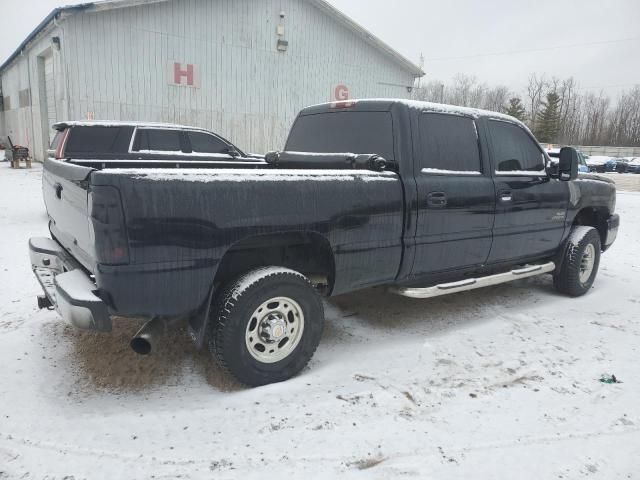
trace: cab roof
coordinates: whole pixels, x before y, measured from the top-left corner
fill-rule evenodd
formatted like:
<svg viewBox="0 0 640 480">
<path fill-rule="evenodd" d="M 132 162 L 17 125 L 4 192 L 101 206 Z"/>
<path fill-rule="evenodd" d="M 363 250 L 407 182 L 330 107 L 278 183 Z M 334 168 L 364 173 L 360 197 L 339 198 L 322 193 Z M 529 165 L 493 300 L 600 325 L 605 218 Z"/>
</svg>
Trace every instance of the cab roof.
<svg viewBox="0 0 640 480">
<path fill-rule="evenodd" d="M 395 105 L 402 105 L 408 108 L 437 113 L 447 113 L 457 115 L 469 116 L 475 118 L 485 117 L 508 121 L 524 125 L 514 117 L 500 113 L 487 110 L 422 101 L 402 99 L 366 98 L 324 103 L 311 106 L 304 109 L 301 113 L 303 115 L 321 113 L 344 110 L 355 111 L 388 111 Z"/>
</svg>

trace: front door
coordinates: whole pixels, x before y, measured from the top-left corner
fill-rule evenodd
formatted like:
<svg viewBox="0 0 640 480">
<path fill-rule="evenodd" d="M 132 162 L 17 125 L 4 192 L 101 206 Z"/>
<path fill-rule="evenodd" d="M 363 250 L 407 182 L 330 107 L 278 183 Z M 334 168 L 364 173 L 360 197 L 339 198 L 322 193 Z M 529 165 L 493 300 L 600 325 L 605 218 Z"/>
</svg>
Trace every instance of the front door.
<svg viewBox="0 0 640 480">
<path fill-rule="evenodd" d="M 552 255 L 560 243 L 564 232 L 569 196 L 568 183 L 549 178 L 545 170 L 544 156 L 538 144 L 525 129 L 514 123 L 490 119 L 487 123 L 490 139 L 491 153 L 497 202 L 493 244 L 488 263 L 510 262 Z"/>
<path fill-rule="evenodd" d="M 488 257 L 491 247 L 495 205 L 494 184 L 487 166 L 483 166 L 479 145 L 478 132 L 474 118 L 457 115 L 425 112 L 420 115 L 417 124 L 417 139 L 414 143 L 414 171 L 418 195 L 416 247 L 412 276 L 416 278 L 483 265 Z"/>
</svg>

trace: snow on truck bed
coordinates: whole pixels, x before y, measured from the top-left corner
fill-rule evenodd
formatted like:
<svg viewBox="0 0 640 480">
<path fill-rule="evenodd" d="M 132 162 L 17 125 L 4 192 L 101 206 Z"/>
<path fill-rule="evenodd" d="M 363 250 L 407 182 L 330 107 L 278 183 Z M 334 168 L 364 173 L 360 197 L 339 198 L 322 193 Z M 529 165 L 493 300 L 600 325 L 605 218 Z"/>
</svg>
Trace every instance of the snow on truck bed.
<svg viewBox="0 0 640 480">
<path fill-rule="evenodd" d="M 1 167 L 0 180 L 0 478 L 99 479 L 181 478 L 185 479 L 346 478 L 540 479 L 561 478 L 635 478 L 640 470 L 640 381 L 637 376 L 640 336 L 640 195 L 621 193 L 617 201 L 622 224 L 618 241 L 604 257 L 594 290 L 579 300 L 555 294 L 548 276 L 430 300 L 411 300 L 370 289 L 327 301 L 325 336 L 309 368 L 292 381 L 252 390 L 239 387 L 195 349 L 183 331 L 166 338 L 156 354 L 137 358 L 126 344 L 139 325 L 117 320 L 112 336 L 81 333 L 62 323 L 54 312 L 36 310 L 35 297 L 41 291 L 29 268 L 27 237 L 48 234 L 40 187 L 40 170 L 13 170 Z M 615 374 L 622 384 L 600 383 L 601 374 Z"/>
<path fill-rule="evenodd" d="M 398 175 L 392 172 L 378 172 L 366 170 L 282 169 L 187 169 L 183 170 L 175 169 L 113 169 L 106 172 L 108 174 L 124 175 L 131 176 L 136 179 L 145 179 L 155 181 L 176 181 L 176 180 L 205 183 L 212 182 L 246 182 L 263 181 L 286 182 L 313 181 L 361 181 L 365 182 L 380 181 L 397 181 Z"/>
</svg>

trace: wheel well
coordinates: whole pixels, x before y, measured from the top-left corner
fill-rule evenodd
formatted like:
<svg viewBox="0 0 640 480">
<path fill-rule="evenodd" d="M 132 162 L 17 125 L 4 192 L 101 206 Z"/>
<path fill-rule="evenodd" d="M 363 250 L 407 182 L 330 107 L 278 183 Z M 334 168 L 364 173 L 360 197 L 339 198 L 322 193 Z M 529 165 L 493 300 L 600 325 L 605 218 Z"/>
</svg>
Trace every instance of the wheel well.
<svg viewBox="0 0 640 480">
<path fill-rule="evenodd" d="M 214 283 L 216 287 L 229 281 L 252 269 L 265 266 L 282 266 L 299 272 L 310 278 L 311 282 L 320 287 L 322 293 L 329 294 L 332 289 L 335 276 L 334 257 L 330 244 L 322 235 L 312 232 L 288 232 L 284 233 L 254 236 L 244 239 L 234 245 L 227 251 L 222 259 L 215 276 Z"/>
<path fill-rule="evenodd" d="M 573 225 L 590 226 L 596 228 L 600 236 L 601 241 L 603 245 L 606 240 L 607 232 L 607 219 L 609 216 L 607 208 L 588 207 L 579 211 L 574 220 Z"/>
</svg>

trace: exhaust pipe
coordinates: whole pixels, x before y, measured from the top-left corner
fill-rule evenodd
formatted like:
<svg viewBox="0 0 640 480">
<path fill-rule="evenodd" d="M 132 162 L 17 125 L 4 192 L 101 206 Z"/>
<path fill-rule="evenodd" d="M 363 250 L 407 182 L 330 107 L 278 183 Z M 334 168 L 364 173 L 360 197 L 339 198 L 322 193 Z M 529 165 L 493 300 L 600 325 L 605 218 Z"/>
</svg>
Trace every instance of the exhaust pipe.
<svg viewBox="0 0 640 480">
<path fill-rule="evenodd" d="M 130 343 L 131 348 L 139 355 L 146 355 L 150 354 L 157 339 L 161 335 L 165 333 L 166 322 L 163 319 L 156 317 L 145 323 L 132 339 Z"/>
</svg>

